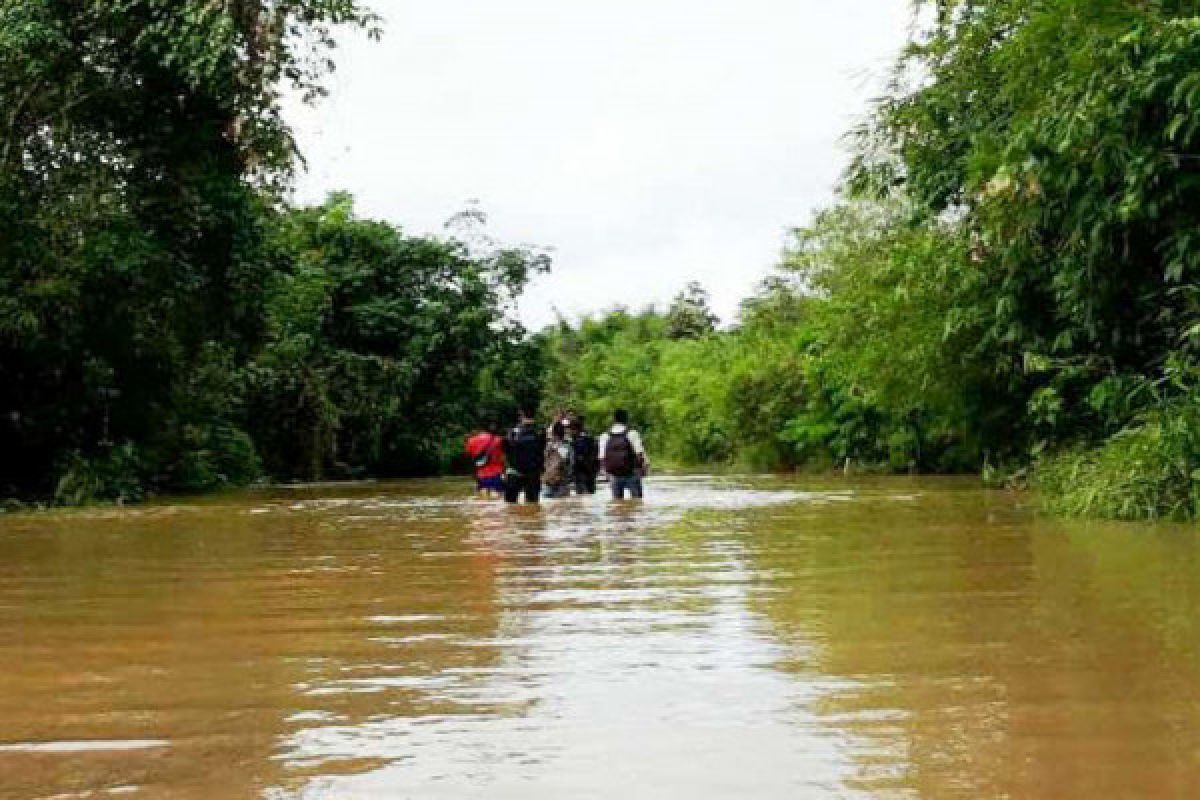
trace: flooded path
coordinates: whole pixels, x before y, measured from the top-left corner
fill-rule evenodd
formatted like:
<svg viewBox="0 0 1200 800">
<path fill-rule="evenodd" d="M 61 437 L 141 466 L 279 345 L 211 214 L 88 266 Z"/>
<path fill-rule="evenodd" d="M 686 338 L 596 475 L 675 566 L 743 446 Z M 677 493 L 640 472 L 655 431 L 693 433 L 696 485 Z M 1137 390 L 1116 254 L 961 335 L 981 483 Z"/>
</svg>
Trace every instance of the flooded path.
<svg viewBox="0 0 1200 800">
<path fill-rule="evenodd" d="M 975 490 L 970 482 L 885 480 L 854 484 L 773 479 L 658 478 L 645 505 L 613 505 L 601 498 L 514 509 L 464 500 L 462 483 L 437 481 L 256 493 L 183 505 L 0 517 L 0 798 L 789 798 L 1038 798 L 1195 797 L 1200 775 L 1200 547 L 1195 528 L 1067 523 L 1036 518 L 1017 496 Z"/>
</svg>

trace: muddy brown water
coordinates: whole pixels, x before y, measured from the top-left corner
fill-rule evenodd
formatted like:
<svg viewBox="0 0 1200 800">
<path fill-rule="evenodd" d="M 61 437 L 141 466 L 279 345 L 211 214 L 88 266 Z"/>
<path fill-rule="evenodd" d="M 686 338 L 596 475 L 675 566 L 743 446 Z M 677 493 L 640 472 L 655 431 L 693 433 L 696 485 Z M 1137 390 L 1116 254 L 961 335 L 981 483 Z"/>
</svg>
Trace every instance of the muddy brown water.
<svg viewBox="0 0 1200 800">
<path fill-rule="evenodd" d="M 600 497 L 515 509 L 465 500 L 462 483 L 439 481 L 274 491 L 177 504 L 0 518 L 0 797 L 6 798 L 874 798 L 1131 798 L 1200 796 L 1200 548 L 1195 528 L 1071 523 L 1038 518 L 1024 497 L 978 490 L 968 481 L 819 482 L 770 478 L 663 477 L 652 481 L 647 503 L 614 505 Z"/>
</svg>

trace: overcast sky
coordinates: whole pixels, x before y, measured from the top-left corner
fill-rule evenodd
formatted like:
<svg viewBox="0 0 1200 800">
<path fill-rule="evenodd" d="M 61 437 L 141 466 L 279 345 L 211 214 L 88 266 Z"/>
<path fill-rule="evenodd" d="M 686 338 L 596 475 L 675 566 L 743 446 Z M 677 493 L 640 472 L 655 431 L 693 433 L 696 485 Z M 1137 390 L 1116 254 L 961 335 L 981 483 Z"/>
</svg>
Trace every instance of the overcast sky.
<svg viewBox="0 0 1200 800">
<path fill-rule="evenodd" d="M 621 305 L 665 304 L 688 280 L 699 280 L 712 292 L 716 311 L 728 322 L 743 298 L 777 261 L 788 231 L 832 199 L 832 188 L 848 157 L 840 137 L 861 118 L 905 38 L 911 16 L 907 0 L 368 0 L 386 20 L 383 42 L 343 35 L 329 97 L 314 108 L 290 113 L 310 169 L 298 179 L 297 200 L 317 203 L 333 188 L 352 191 L 361 214 L 391 220 L 413 233 L 442 232 L 444 221 L 474 198 L 489 215 L 491 233 L 508 243 L 535 243 L 555 248 L 555 271 L 532 286 L 522 305 L 522 318 L 535 329 L 554 319 L 554 308 L 570 317 Z"/>
</svg>

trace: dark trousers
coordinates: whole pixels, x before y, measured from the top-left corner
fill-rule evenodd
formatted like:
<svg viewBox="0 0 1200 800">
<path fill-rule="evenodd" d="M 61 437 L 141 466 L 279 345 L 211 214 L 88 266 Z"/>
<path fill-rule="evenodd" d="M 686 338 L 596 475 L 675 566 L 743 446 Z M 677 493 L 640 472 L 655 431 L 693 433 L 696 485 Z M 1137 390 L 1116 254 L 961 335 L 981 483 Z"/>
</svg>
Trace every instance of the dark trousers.
<svg viewBox="0 0 1200 800">
<path fill-rule="evenodd" d="M 582 495 L 585 494 L 595 494 L 597 490 L 597 475 L 594 473 L 577 473 L 574 482 L 576 494 Z"/>
<path fill-rule="evenodd" d="M 613 499 L 623 500 L 627 490 L 633 499 L 643 499 L 643 487 L 642 480 L 640 475 L 635 474 L 628 476 L 610 476 Z"/>
<path fill-rule="evenodd" d="M 505 478 L 505 500 L 509 503 L 517 503 L 522 493 L 524 494 L 526 503 L 536 504 L 540 501 L 541 485 L 540 475 L 535 474 L 529 475 L 519 475 L 510 473 Z"/>
</svg>

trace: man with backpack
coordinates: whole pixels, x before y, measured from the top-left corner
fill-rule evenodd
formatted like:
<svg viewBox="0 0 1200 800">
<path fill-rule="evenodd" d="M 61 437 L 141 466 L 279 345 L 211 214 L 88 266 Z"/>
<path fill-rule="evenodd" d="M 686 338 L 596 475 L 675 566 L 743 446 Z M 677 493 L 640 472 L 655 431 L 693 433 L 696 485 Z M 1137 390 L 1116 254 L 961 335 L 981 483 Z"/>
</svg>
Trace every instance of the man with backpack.
<svg viewBox="0 0 1200 800">
<path fill-rule="evenodd" d="M 523 492 L 527 504 L 538 504 L 541 491 L 541 478 L 544 467 L 546 436 L 529 412 L 521 410 L 518 425 L 509 432 L 504 440 L 503 451 L 507 464 L 505 475 L 505 500 L 509 503 L 517 503 Z"/>
<path fill-rule="evenodd" d="M 572 438 L 574 449 L 574 483 L 576 495 L 596 494 L 597 475 L 599 471 L 599 452 L 597 439 L 586 428 L 585 418 L 581 415 L 572 415 L 569 421 L 569 433 Z"/>
<path fill-rule="evenodd" d="M 599 460 L 610 477 L 613 498 L 619 500 L 623 499 L 627 490 L 633 499 L 641 499 L 643 495 L 642 478 L 649 464 L 640 434 L 635 430 L 629 429 L 629 419 L 627 411 L 620 409 L 614 413 L 614 422 L 609 431 L 602 436 L 599 443 Z"/>
<path fill-rule="evenodd" d="M 504 480 L 505 464 L 503 452 L 504 439 L 495 432 L 499 428 L 495 423 L 491 423 L 483 430 L 469 437 L 466 442 L 466 452 L 473 462 L 477 484 L 477 490 L 480 497 L 486 499 L 493 499 L 504 493 Z"/>
</svg>

